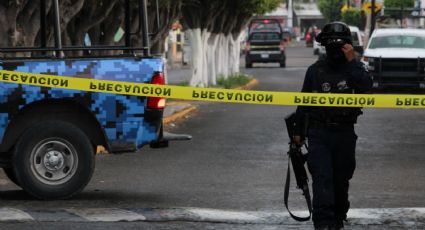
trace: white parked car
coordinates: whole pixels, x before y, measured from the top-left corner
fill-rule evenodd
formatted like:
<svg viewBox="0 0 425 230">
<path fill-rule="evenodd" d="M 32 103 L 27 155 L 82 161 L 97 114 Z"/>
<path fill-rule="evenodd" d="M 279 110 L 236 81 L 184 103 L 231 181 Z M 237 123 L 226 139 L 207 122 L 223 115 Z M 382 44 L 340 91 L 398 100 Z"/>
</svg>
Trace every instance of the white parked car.
<svg viewBox="0 0 425 230">
<path fill-rule="evenodd" d="M 412 88 L 421 89 L 425 88 L 425 30 L 421 29 L 403 29 L 379 29 L 375 30 L 370 39 L 364 54 L 364 61 L 368 68 L 374 80 L 374 88 L 394 88 L 405 89 Z"/>
<path fill-rule="evenodd" d="M 313 41 L 313 53 L 314 55 L 318 55 L 319 53 L 319 51 L 321 47 L 320 43 L 317 42 L 315 38 Z"/>
<path fill-rule="evenodd" d="M 353 46 L 356 52 L 356 56 L 360 58 L 363 54 L 364 48 L 364 44 L 362 34 L 358 27 L 354 26 L 349 26 L 352 36 Z M 319 45 L 318 56 L 319 54 L 319 59 L 324 59 L 326 56 L 326 51 L 324 46 Z"/>
<path fill-rule="evenodd" d="M 313 46 L 313 53 L 314 55 L 318 55 L 319 54 L 319 50 L 321 45 L 316 40 L 317 35 L 322 31 L 316 27 L 314 27 L 315 31 L 315 38 L 314 36 L 312 44 Z"/>
</svg>

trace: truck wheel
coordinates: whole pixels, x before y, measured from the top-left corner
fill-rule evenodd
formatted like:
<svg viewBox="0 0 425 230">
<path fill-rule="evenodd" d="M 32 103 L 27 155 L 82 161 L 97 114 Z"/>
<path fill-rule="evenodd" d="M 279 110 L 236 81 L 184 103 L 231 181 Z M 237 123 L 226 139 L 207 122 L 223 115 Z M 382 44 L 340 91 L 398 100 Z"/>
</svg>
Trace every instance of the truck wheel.
<svg viewBox="0 0 425 230">
<path fill-rule="evenodd" d="M 19 182 L 17 181 L 15 173 L 13 169 L 11 168 L 3 168 L 3 170 L 5 174 L 10 180 L 11 181 L 17 185 L 20 186 Z"/>
<path fill-rule="evenodd" d="M 94 171 L 95 159 L 94 149 L 86 134 L 73 124 L 61 121 L 46 121 L 35 125 L 29 128 L 22 136 L 17 143 L 14 154 L 13 166 L 17 181 L 26 192 L 35 197 L 41 199 L 63 199 L 71 197 L 81 191 L 89 182 Z"/>
<path fill-rule="evenodd" d="M 280 63 L 280 67 L 283 68 L 287 67 L 286 66 L 286 61 L 281 61 Z"/>
<path fill-rule="evenodd" d="M 253 66 L 254 65 L 250 62 L 246 62 L 245 67 L 248 68 L 252 68 Z"/>
</svg>

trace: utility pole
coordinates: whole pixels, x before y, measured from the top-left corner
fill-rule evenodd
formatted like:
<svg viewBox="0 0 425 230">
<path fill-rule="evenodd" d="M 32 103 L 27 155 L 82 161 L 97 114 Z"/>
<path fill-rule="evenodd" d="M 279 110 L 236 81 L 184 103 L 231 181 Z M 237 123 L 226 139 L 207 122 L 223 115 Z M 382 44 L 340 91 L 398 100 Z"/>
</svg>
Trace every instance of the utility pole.
<svg viewBox="0 0 425 230">
<path fill-rule="evenodd" d="M 293 26 L 293 0 L 287 0 L 287 26 L 288 28 L 292 28 Z"/>
<path fill-rule="evenodd" d="M 369 36 L 370 37 L 373 32 L 375 28 L 376 21 L 376 17 L 375 8 L 376 10 L 375 0 L 371 0 L 371 24 Z"/>
<path fill-rule="evenodd" d="M 421 0 L 417 0 L 417 5 L 419 10 L 420 22 L 420 27 L 423 28 L 425 27 L 425 21 L 423 15 L 424 17 L 423 13 L 424 9 L 421 7 L 425 7 L 422 4 Z"/>
</svg>

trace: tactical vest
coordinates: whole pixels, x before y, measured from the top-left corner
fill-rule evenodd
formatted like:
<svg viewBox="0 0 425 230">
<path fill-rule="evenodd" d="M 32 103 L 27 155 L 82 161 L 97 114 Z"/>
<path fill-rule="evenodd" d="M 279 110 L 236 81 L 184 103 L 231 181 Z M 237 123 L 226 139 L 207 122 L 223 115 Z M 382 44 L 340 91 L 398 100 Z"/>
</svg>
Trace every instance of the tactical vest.
<svg viewBox="0 0 425 230">
<path fill-rule="evenodd" d="M 319 61 L 315 63 L 316 67 L 316 73 L 313 79 L 313 85 L 312 89 L 313 93 L 342 93 L 346 94 L 355 93 L 355 90 L 347 84 L 349 76 L 348 69 L 350 68 L 349 66 L 341 68 L 337 70 L 330 68 L 326 61 Z M 330 123 L 334 123 L 353 124 L 357 122 L 357 117 L 362 114 L 361 108 L 337 107 L 312 107 L 312 108 L 309 114 L 309 119 L 311 122 Z"/>
</svg>

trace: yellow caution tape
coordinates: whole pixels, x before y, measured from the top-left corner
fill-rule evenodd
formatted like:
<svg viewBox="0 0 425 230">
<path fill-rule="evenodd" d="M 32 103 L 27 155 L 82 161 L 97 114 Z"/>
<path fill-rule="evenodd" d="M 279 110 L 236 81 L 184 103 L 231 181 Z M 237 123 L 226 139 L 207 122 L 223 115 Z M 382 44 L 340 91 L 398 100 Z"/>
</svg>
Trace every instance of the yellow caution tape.
<svg viewBox="0 0 425 230">
<path fill-rule="evenodd" d="M 227 89 L 205 88 L 197 88 L 178 86 L 146 84 L 116 81 L 90 79 L 84 78 L 17 72 L 0 70 L 0 82 L 29 85 L 35 86 L 85 91 L 138 96 L 151 96 L 177 99 L 219 102 L 245 103 L 250 104 L 273 105 L 281 105 L 296 106 L 300 105 L 309 106 L 326 106 L 349 107 L 388 108 L 425 108 L 425 95 L 387 95 L 355 94 L 327 94 L 287 92 L 252 91 Z"/>
</svg>

